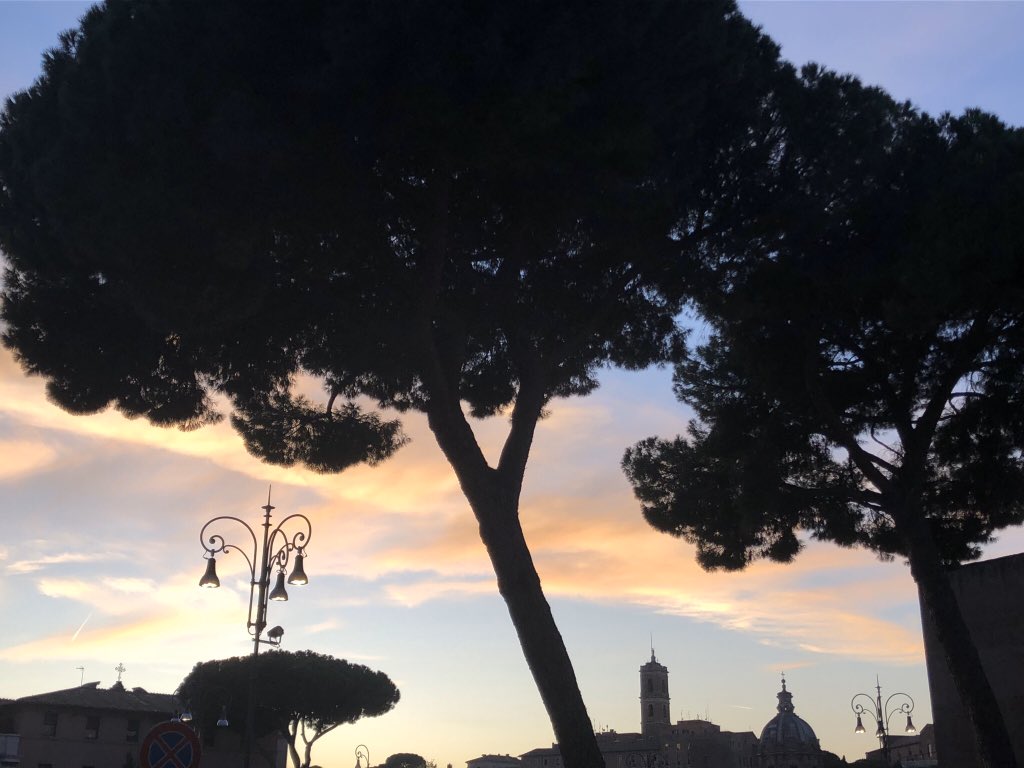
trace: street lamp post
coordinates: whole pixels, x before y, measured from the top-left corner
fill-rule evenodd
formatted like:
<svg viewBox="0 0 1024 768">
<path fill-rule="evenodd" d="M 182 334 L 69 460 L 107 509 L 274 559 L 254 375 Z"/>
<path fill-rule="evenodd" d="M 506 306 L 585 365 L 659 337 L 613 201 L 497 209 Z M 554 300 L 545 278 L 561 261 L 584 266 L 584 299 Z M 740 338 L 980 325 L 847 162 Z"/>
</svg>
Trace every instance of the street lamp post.
<svg viewBox="0 0 1024 768">
<path fill-rule="evenodd" d="M 368 746 L 361 744 L 356 747 L 355 754 L 357 760 L 354 768 L 362 768 L 361 761 L 365 760 L 366 764 L 365 768 L 371 768 Z"/>
<path fill-rule="evenodd" d="M 895 714 L 903 714 L 907 717 L 905 731 L 908 735 L 916 733 L 911 717 L 915 702 L 910 695 L 902 692 L 894 693 L 887 697 L 883 706 L 880 683 L 876 675 L 876 694 L 874 698 L 864 693 L 858 693 L 851 700 L 851 707 L 856 716 L 855 733 L 866 733 L 861 717 L 865 713 L 873 717 L 876 723 L 876 736 L 879 741 L 885 763 L 889 766 L 889 721 Z M 867 707 L 860 703 L 861 697 L 869 703 Z"/>
<path fill-rule="evenodd" d="M 311 522 L 303 514 L 293 514 L 283 518 L 272 530 L 270 495 L 269 490 L 267 504 L 263 506 L 264 514 L 261 549 L 256 532 L 240 518 L 227 515 L 217 516 L 208 521 L 199 532 L 207 569 L 199 582 L 200 587 L 215 588 L 221 586 L 216 570 L 216 554 L 238 551 L 249 565 L 250 587 L 247 628 L 253 639 L 252 657 L 258 656 L 261 643 L 279 647 L 284 630 L 278 625 L 267 631 L 267 639 L 262 639 L 267 623 L 268 600 L 287 601 L 288 596 L 285 584 L 285 573 L 290 561 L 294 561 L 287 583 L 291 585 L 304 585 L 309 581 L 304 570 L 305 549 L 311 537 Z M 244 766 L 249 767 L 254 723 L 254 659 L 249 678 L 245 729 Z M 244 546 L 228 543 L 224 536 L 208 529 L 227 524 L 239 524 L 249 537 Z M 276 584 L 270 589 L 271 572 L 276 570 Z"/>
</svg>

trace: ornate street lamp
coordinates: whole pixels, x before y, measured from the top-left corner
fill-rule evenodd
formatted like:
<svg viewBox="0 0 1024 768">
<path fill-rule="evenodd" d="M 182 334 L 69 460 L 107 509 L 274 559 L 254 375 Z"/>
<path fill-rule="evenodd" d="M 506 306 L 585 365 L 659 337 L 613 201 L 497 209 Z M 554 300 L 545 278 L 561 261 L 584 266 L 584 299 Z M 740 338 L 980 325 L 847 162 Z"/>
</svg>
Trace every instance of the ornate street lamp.
<svg viewBox="0 0 1024 768">
<path fill-rule="evenodd" d="M 198 585 L 214 589 L 221 585 L 216 570 L 216 554 L 234 551 L 241 553 L 249 566 L 250 580 L 250 593 L 247 628 L 253 639 L 253 655 L 258 654 L 260 643 L 279 645 L 283 631 L 276 627 L 268 635 L 268 640 L 261 639 L 266 626 L 268 600 L 288 601 L 285 574 L 289 562 L 294 559 L 292 570 L 286 581 L 291 585 L 304 585 L 309 582 L 304 569 L 305 549 L 311 537 L 311 523 L 303 514 L 292 514 L 282 520 L 271 530 L 271 511 L 276 508 L 270 504 L 270 494 L 268 490 L 268 503 L 262 507 L 265 511 L 263 524 L 262 549 L 258 545 L 257 533 L 246 523 L 235 516 L 218 516 L 208 521 L 200 531 L 200 541 L 205 551 L 206 569 Z M 226 541 L 222 534 L 211 532 L 207 540 L 207 529 L 221 521 L 229 521 L 242 527 L 251 540 L 251 546 L 241 547 Z M 276 569 L 276 583 L 270 591 L 270 573 Z M 286 532 L 286 524 L 293 530 Z"/>
<path fill-rule="evenodd" d="M 261 642 L 275 647 L 280 645 L 284 630 L 278 625 L 267 631 L 267 640 L 262 637 L 267 624 L 268 600 L 288 601 L 285 575 L 289 562 L 293 560 L 292 571 L 286 582 L 291 585 L 304 585 L 309 582 L 304 569 L 305 549 L 311 537 L 311 522 L 303 514 L 293 514 L 283 518 L 272 530 L 270 493 L 268 489 L 268 502 L 261 508 L 265 510 L 261 549 L 256 531 L 238 517 L 223 515 L 209 520 L 200 531 L 200 539 L 206 560 L 206 569 L 198 584 L 202 587 L 215 588 L 221 586 L 216 570 L 216 554 L 234 551 L 241 553 L 249 566 L 250 594 L 247 621 L 247 628 L 253 639 L 253 656 L 258 655 Z M 249 768 L 254 728 L 255 684 L 253 667 L 250 671 L 246 711 L 244 754 L 244 767 Z M 248 540 L 243 547 L 227 542 L 223 535 L 212 531 L 207 539 L 207 529 L 224 521 L 242 526 L 251 541 L 251 549 Z M 228 723 L 225 707 L 217 724 L 225 728 Z M 271 571 L 276 571 L 276 583 L 271 591 L 270 587 Z"/>
<path fill-rule="evenodd" d="M 371 768 L 368 746 L 361 744 L 356 747 L 355 754 L 357 760 L 354 768 L 362 768 L 361 761 L 365 759 L 365 768 Z"/>
<path fill-rule="evenodd" d="M 914 701 L 910 695 L 902 692 L 894 693 L 887 697 L 883 707 L 880 684 L 876 675 L 876 695 L 875 699 L 864 693 L 858 693 L 851 700 L 851 707 L 856 716 L 855 734 L 866 733 L 862 720 L 862 715 L 867 714 L 874 718 L 876 725 L 875 735 L 879 740 L 885 763 L 889 766 L 889 721 L 896 714 L 906 715 L 906 722 L 905 733 L 912 734 L 917 732 L 910 717 L 914 707 Z M 868 703 L 867 708 L 857 700 L 863 697 Z M 894 698 L 897 702 L 893 703 Z"/>
</svg>

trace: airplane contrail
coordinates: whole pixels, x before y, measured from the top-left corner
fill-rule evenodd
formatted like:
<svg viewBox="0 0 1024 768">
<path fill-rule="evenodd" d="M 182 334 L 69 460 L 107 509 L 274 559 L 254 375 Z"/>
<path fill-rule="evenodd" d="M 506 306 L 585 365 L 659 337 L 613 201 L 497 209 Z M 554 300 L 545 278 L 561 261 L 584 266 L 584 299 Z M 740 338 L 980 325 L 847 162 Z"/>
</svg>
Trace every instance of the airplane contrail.
<svg viewBox="0 0 1024 768">
<path fill-rule="evenodd" d="M 85 619 L 76 631 L 71 639 L 71 643 L 75 641 L 87 622 L 88 622 L 92 615 L 92 611 Z"/>
</svg>

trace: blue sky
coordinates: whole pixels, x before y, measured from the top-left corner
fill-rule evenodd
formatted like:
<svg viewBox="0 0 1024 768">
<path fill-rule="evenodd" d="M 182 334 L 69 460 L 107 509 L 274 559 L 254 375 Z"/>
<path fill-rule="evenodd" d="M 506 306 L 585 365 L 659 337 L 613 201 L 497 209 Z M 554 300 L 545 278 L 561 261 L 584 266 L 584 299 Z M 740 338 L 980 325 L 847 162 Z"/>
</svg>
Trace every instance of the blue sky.
<svg viewBox="0 0 1024 768">
<path fill-rule="evenodd" d="M 323 765 L 346 765 L 358 743 L 368 744 L 374 764 L 394 752 L 411 751 L 457 768 L 482 752 L 517 754 L 552 742 L 551 730 L 521 653 L 467 505 L 422 420 L 406 420 L 413 443 L 384 465 L 328 477 L 264 466 L 249 457 L 226 425 L 187 434 L 155 429 L 110 413 L 85 418 L 66 415 L 45 401 L 41 381 L 26 379 L 5 352 L 0 357 L 0 614 L 6 618 L 0 648 L 0 698 L 78 685 L 80 677 L 110 685 L 123 661 L 127 684 L 171 692 L 196 661 L 246 653 L 245 586 L 238 556 L 221 559 L 222 590 L 200 590 L 202 523 L 218 514 L 234 514 L 256 524 L 270 483 L 278 518 L 299 511 L 314 521 L 307 568 L 311 583 L 271 610 L 270 622 L 285 626 L 285 648 L 311 648 L 383 669 L 399 684 L 403 701 L 387 716 L 338 728 L 313 755 Z M 881 678 L 884 690 L 912 693 L 918 726 L 931 720 L 915 589 L 904 563 L 880 563 L 867 553 L 814 544 L 789 568 L 760 564 L 741 574 L 705 574 L 694 564 L 692 548 L 648 529 L 617 467 L 624 447 L 648 435 L 681 432 L 688 416 L 672 398 L 667 371 L 610 372 L 596 396 L 557 403 L 538 431 L 523 498 L 523 523 L 596 728 L 638 729 L 638 667 L 648 659 L 650 638 L 670 672 L 673 718 L 708 716 L 725 729 L 758 731 L 774 713 L 780 672 L 785 671 L 797 710 L 815 729 L 824 747 L 854 760 L 875 745 L 872 738 L 853 735 L 849 699 Z M 1024 124 L 1024 4 L 969 2 L 761 2 L 742 3 L 741 8 L 782 44 L 783 55 L 800 64 L 811 59 L 877 84 L 933 113 L 979 105 L 1015 125 Z M 41 52 L 87 7 L 81 3 L 0 1 L 0 94 L 28 86 L 38 73 Z M 1013 529 L 985 552 L 990 557 L 1024 550 L 1024 533 Z M 504 428 L 500 419 L 482 425 L 481 438 L 494 455 Z"/>
</svg>

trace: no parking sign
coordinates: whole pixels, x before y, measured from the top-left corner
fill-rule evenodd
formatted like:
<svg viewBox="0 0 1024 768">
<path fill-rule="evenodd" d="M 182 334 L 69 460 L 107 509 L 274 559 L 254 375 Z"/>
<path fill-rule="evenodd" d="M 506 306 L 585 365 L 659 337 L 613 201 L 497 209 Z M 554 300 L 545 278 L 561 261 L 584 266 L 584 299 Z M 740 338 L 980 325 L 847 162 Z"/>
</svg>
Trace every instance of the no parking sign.
<svg viewBox="0 0 1024 768">
<path fill-rule="evenodd" d="M 140 768 L 198 768 L 200 764 L 201 748 L 197 735 L 190 727 L 180 722 L 170 721 L 158 724 L 152 728 L 143 740 L 140 750 Z"/>
</svg>

